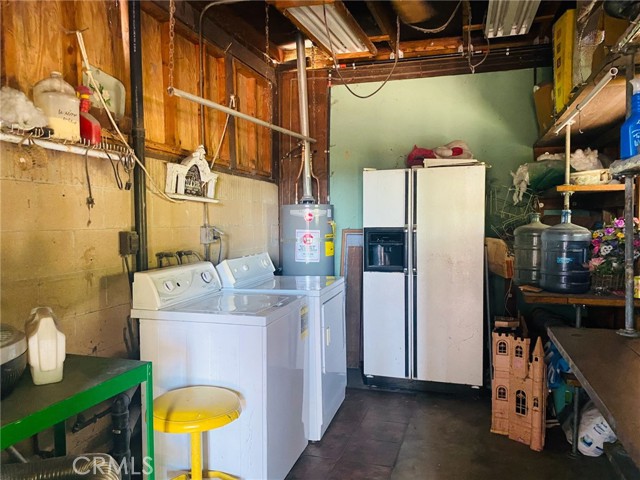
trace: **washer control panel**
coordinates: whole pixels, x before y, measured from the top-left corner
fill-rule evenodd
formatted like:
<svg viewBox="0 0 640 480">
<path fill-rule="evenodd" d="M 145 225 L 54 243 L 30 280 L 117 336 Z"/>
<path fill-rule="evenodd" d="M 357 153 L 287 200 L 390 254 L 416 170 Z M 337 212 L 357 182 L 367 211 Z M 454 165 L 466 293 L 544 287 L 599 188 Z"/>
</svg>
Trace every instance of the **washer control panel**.
<svg viewBox="0 0 640 480">
<path fill-rule="evenodd" d="M 199 262 L 190 264 L 175 266 L 134 273 L 133 296 L 133 308 L 152 310 L 156 310 L 173 305 L 180 302 L 196 298 L 208 294 L 215 293 L 221 289 L 221 282 L 215 267 L 209 262 Z"/>
</svg>

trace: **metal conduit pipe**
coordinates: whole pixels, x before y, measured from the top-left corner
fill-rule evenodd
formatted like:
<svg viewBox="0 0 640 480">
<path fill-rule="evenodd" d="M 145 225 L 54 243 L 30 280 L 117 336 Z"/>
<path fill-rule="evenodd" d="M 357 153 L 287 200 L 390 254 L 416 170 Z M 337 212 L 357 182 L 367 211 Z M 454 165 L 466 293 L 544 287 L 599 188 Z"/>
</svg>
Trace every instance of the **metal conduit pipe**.
<svg viewBox="0 0 640 480">
<path fill-rule="evenodd" d="M 119 466 L 109 454 L 89 453 L 48 459 L 40 461 L 27 463 L 7 464 L 2 465 L 2 480 L 68 480 L 72 479 L 85 480 L 121 480 Z"/>
<path fill-rule="evenodd" d="M 112 454 L 116 462 L 121 465 L 125 462 L 129 467 L 133 467 L 131 460 L 130 440 L 131 436 L 130 412 L 129 409 L 132 397 L 138 387 L 134 387 L 128 391 L 117 395 L 113 402 L 111 409 L 113 444 Z M 130 480 L 133 468 L 126 468 L 122 477 L 123 480 Z"/>
<path fill-rule="evenodd" d="M 130 55 L 131 99 L 132 131 L 132 147 L 141 164 L 145 165 L 145 140 L 143 98 L 142 57 L 141 26 L 141 17 L 140 0 L 132 0 L 128 2 Z M 136 259 L 136 271 L 143 271 L 148 269 L 148 245 L 146 199 L 146 187 L 144 173 L 140 167 L 136 165 L 134 172 L 134 201 L 135 229 L 138 233 L 140 246 Z"/>
<path fill-rule="evenodd" d="M 297 70 L 299 101 L 300 123 L 301 132 L 305 137 L 309 137 L 309 109 L 307 89 L 306 61 L 305 42 L 303 35 L 299 32 L 296 37 L 297 59 Z M 310 152 L 310 142 L 305 138 L 303 146 L 303 194 L 301 199 L 301 203 L 316 203 L 312 194 L 311 179 Z"/>
</svg>

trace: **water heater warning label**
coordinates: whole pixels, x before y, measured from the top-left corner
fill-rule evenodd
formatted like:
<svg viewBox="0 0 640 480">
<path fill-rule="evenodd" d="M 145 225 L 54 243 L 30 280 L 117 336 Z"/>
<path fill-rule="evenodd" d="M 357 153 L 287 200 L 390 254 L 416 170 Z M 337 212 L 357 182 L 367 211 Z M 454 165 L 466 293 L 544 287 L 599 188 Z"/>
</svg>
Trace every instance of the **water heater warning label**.
<svg viewBox="0 0 640 480">
<path fill-rule="evenodd" d="M 295 259 L 296 262 L 309 263 L 315 263 L 320 262 L 320 242 L 321 236 L 319 230 L 296 230 Z"/>
</svg>

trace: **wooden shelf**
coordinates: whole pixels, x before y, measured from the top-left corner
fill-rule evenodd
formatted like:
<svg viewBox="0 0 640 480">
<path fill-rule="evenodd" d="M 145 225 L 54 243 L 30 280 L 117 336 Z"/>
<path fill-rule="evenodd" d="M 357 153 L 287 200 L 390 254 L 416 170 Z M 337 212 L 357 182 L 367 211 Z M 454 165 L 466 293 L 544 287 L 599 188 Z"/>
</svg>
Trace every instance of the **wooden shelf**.
<svg viewBox="0 0 640 480">
<path fill-rule="evenodd" d="M 640 39 L 638 22 L 640 18 L 639 15 L 630 25 L 604 60 L 599 69 L 594 70 L 585 83 L 575 93 L 551 126 L 542 134 L 534 144 L 534 148 L 542 148 L 562 145 L 566 132 L 566 128 L 556 134 L 555 130 L 571 115 L 575 112 L 575 108 L 583 101 L 612 67 L 618 67 L 620 71 L 616 77 L 579 113 L 571 127 L 572 142 L 585 144 L 611 130 L 621 124 L 625 116 L 626 110 L 626 80 L 623 72 L 627 66 L 625 51 L 629 45 L 638 45 Z M 634 62 L 638 63 L 637 56 Z"/>
<path fill-rule="evenodd" d="M 625 116 L 626 102 L 626 82 L 624 76 L 619 75 L 609 83 L 580 113 L 571 127 L 572 142 L 577 142 L 586 137 L 588 132 L 588 139 L 602 134 L 621 123 Z M 572 114 L 575 108 L 593 89 L 598 82 L 609 69 L 610 63 L 607 68 L 603 68 L 591 76 L 589 80 L 573 97 L 552 126 L 540 136 L 533 147 L 563 146 L 566 128 L 556 134 L 555 129 Z"/>
<path fill-rule="evenodd" d="M 624 191 L 625 187 L 624 184 L 606 184 L 602 185 L 598 184 L 599 185 L 560 185 L 556 187 L 556 192 L 603 192 Z"/>
</svg>

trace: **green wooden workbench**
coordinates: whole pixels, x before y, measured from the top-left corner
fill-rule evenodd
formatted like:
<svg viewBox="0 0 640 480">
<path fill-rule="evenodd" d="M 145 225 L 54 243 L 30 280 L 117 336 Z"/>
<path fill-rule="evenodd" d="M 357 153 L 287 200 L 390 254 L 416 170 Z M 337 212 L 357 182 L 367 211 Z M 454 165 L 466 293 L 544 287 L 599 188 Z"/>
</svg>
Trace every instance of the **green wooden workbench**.
<svg viewBox="0 0 640 480">
<path fill-rule="evenodd" d="M 146 425 L 152 425 L 153 404 L 152 371 L 151 362 L 122 359 L 75 355 L 66 355 L 63 380 L 59 383 L 37 386 L 33 384 L 30 373 L 26 371 L 13 391 L 0 403 L 1 413 L 0 448 L 2 450 L 47 428 L 55 427 L 56 455 L 64 455 L 66 450 L 65 433 L 65 420 L 139 384 L 146 383 Z M 146 455 L 153 462 L 154 455 L 153 428 L 147 428 L 146 441 Z M 153 480 L 155 477 L 152 468 L 147 478 Z"/>
</svg>

